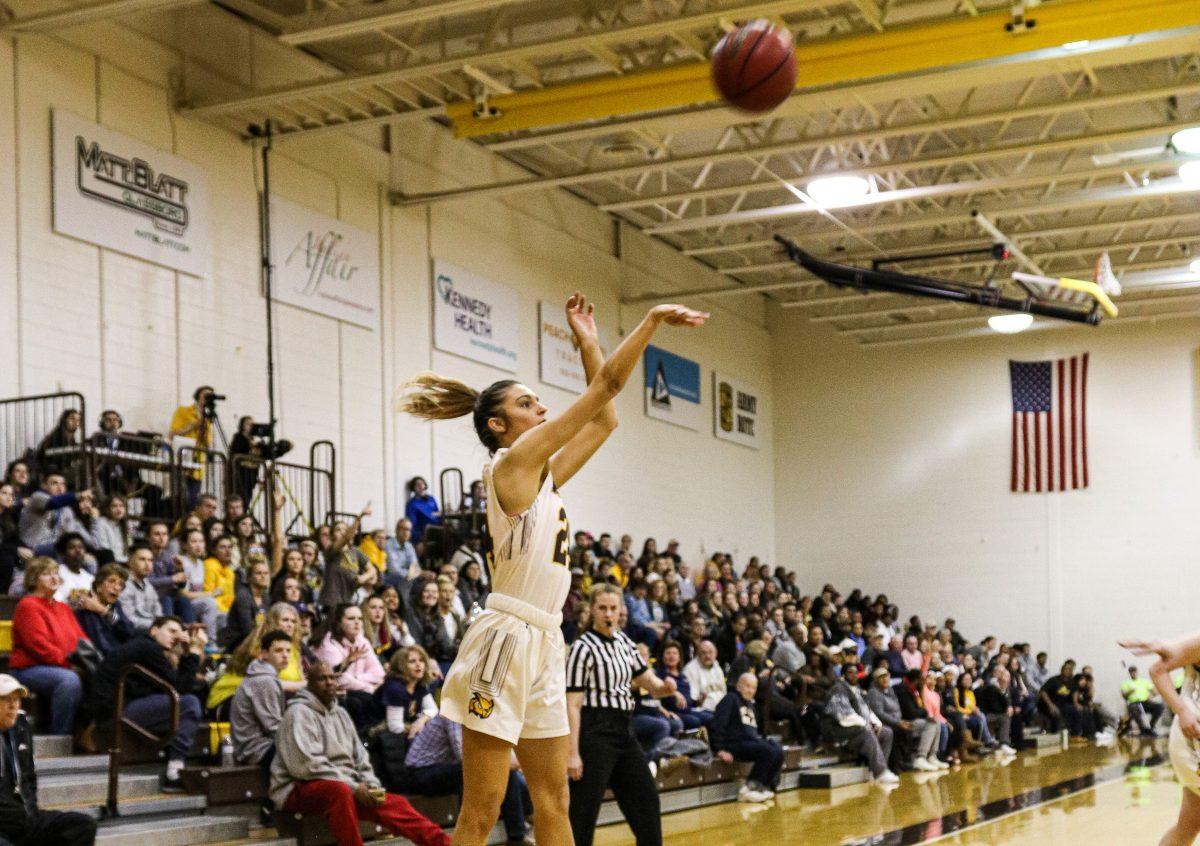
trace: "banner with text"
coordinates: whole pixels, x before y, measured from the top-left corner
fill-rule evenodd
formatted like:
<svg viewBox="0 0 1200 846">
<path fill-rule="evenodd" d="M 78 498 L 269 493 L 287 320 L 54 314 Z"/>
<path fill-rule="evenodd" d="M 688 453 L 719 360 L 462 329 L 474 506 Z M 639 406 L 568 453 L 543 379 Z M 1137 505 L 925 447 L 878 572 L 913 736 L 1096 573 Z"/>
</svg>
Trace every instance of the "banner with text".
<svg viewBox="0 0 1200 846">
<path fill-rule="evenodd" d="M 700 367 L 698 363 L 654 346 L 648 346 L 644 354 L 644 389 L 646 413 L 649 417 L 669 422 L 693 430 L 700 430 L 703 416 L 701 401 Z"/>
<path fill-rule="evenodd" d="M 271 226 L 272 260 L 275 271 L 272 288 L 273 298 L 281 302 L 373 330 L 379 326 L 379 294 L 380 280 L 377 239 L 373 234 L 279 198 L 271 198 Z"/>
<path fill-rule="evenodd" d="M 761 443 L 759 428 L 760 417 L 762 413 L 761 400 L 758 390 L 736 379 L 714 372 L 714 430 L 716 437 L 758 449 Z"/>
<path fill-rule="evenodd" d="M 539 332 L 540 376 L 541 382 L 581 394 L 586 388 L 586 378 L 581 355 L 574 342 L 574 333 L 568 325 L 563 306 L 539 300 Z"/>
<path fill-rule="evenodd" d="M 52 113 L 52 163 L 53 228 L 57 232 L 195 276 L 206 276 L 210 269 L 207 184 L 204 172 L 198 165 L 56 108 Z"/>
<path fill-rule="evenodd" d="M 514 289 L 477 275 L 441 260 L 434 260 L 433 276 L 434 344 L 437 349 L 452 353 L 510 372 L 517 371 L 519 297 Z"/>
</svg>

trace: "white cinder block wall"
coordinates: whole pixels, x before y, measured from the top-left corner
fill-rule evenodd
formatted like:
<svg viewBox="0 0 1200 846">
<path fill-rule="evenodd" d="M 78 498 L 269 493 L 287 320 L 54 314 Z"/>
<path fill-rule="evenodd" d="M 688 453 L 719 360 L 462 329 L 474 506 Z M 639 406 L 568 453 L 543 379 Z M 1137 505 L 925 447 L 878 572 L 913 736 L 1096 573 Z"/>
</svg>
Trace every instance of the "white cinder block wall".
<svg viewBox="0 0 1200 846">
<path fill-rule="evenodd" d="M 807 584 L 834 583 L 844 590 L 886 591 L 905 617 L 919 612 L 926 621 L 955 615 L 963 632 L 974 639 L 992 633 L 1007 641 L 1026 640 L 1049 651 L 1054 668 L 1067 656 L 1094 665 L 1102 693 L 1114 703 L 1125 655 L 1114 643 L 1122 635 L 1165 636 L 1196 629 L 1200 525 L 1194 514 L 1200 491 L 1200 424 L 1197 413 L 1197 355 L 1200 321 L 1180 320 L 1059 330 L 871 350 L 861 348 L 782 311 L 773 322 L 776 416 L 776 547 L 781 561 L 798 569 Z M 1090 351 L 1088 395 L 1089 490 L 1051 494 L 1012 494 L 1009 488 L 1011 408 L 1007 362 L 1067 356 Z"/>
<path fill-rule="evenodd" d="M 238 414 L 266 417 L 264 302 L 260 295 L 257 190 L 261 177 L 255 151 L 231 133 L 173 112 L 172 80 L 196 80 L 227 87 L 286 83 L 307 61 L 213 7 L 200 6 L 170 16 L 156 15 L 77 28 L 57 34 L 0 41 L 0 269 L 0 396 L 81 389 L 92 417 L 106 406 L 121 409 L 130 428 L 166 430 L 172 410 L 204 382 L 229 396 L 221 417 L 231 435 Z M 431 348 L 430 265 L 436 256 L 519 289 L 521 306 L 519 378 L 531 384 L 555 410 L 572 401 L 569 393 L 538 383 L 538 299 L 561 303 L 577 287 L 594 298 L 605 343 L 611 348 L 645 310 L 617 307 L 621 292 L 714 285 L 718 280 L 703 268 L 634 233 L 626 233 L 617 259 L 611 219 L 561 192 L 519 195 L 512 202 L 470 201 L 429 208 L 393 208 L 386 198 L 387 182 L 413 192 L 513 176 L 518 172 L 430 125 L 405 124 L 392 139 L 394 160 L 381 151 L 381 131 L 280 143 L 272 163 L 272 190 L 284 198 L 380 235 L 382 331 L 374 332 L 282 305 L 277 307 L 277 405 L 282 435 L 295 441 L 301 456 L 315 439 L 330 438 L 339 446 L 339 504 L 352 510 L 373 499 L 379 524 L 390 523 L 403 509 L 403 482 L 414 473 L 432 478 L 446 466 L 461 466 L 470 481 L 487 458 L 466 421 L 430 426 L 399 417 L 391 411 L 394 389 L 404 378 L 429 367 L 481 386 L 506 375 Z M 710 425 L 694 433 L 643 416 L 640 366 L 620 402 L 621 429 L 567 492 L 573 523 L 594 530 L 679 537 L 690 556 L 719 549 L 773 561 L 773 452 L 769 423 L 761 452 L 716 440 Z M 50 119 L 52 108 L 64 109 L 197 163 L 209 178 L 212 274 L 196 279 L 53 233 L 51 216 Z M 719 306 L 703 334 L 665 329 L 656 342 L 701 362 L 706 406 L 711 409 L 711 371 L 716 368 L 761 387 L 770 408 L 770 347 L 762 304 L 748 299 L 735 312 Z"/>
</svg>

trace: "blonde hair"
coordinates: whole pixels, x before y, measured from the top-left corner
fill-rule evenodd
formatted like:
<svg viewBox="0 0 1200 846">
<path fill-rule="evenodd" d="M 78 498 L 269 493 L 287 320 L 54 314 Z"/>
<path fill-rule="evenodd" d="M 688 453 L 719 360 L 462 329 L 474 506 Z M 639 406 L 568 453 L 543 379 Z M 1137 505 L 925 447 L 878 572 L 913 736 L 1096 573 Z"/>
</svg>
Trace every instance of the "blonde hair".
<svg viewBox="0 0 1200 846">
<path fill-rule="evenodd" d="M 404 384 L 397 405 L 397 410 L 426 420 L 448 420 L 470 415 L 477 435 L 483 445 L 493 454 L 501 446 L 496 434 L 487 423 L 493 417 L 505 418 L 503 407 L 504 398 L 510 388 L 517 383 L 513 380 L 499 380 L 480 393 L 463 382 L 426 371 Z"/>
<path fill-rule="evenodd" d="M 433 668 L 433 663 L 425 649 L 419 645 L 415 644 L 400 649 L 392 656 L 387 665 L 387 673 L 390 677 L 398 679 L 406 684 L 411 681 L 419 683 L 430 684 L 436 677 Z M 425 676 L 413 680 L 408 677 L 407 663 L 409 655 L 414 652 L 420 655 L 425 663 Z"/>
</svg>

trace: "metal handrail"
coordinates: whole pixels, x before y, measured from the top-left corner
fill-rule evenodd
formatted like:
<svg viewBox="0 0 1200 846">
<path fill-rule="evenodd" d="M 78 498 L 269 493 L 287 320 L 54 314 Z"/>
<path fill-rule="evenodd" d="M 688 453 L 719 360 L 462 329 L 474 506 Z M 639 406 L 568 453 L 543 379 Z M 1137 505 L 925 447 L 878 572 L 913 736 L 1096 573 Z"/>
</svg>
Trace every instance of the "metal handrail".
<svg viewBox="0 0 1200 846">
<path fill-rule="evenodd" d="M 34 449 L 45 435 L 57 422 L 57 417 L 66 409 L 78 410 L 81 419 L 80 438 L 86 440 L 83 434 L 88 424 L 85 399 L 82 393 L 77 391 L 64 391 L 52 393 L 5 398 L 0 400 L 0 420 L 7 420 L 5 407 L 26 405 L 35 410 L 39 408 L 38 403 L 61 400 L 61 405 L 51 404 L 50 409 L 53 422 L 48 419 L 39 421 L 38 435 L 21 440 L 20 435 L 26 428 L 22 421 L 16 426 L 3 426 L 9 433 L 8 438 L 0 439 L 0 461 L 5 465 L 11 461 L 22 457 L 30 450 Z M 90 457 L 85 455 L 84 478 L 72 480 L 78 488 L 88 487 L 93 483 Z M 18 433 L 14 439 L 12 434 L 15 429 Z M 75 404 L 69 404 L 66 400 L 74 400 Z M 7 448 L 9 444 L 13 445 L 11 451 Z M 40 474 L 42 468 L 36 468 Z"/>
<path fill-rule="evenodd" d="M 140 664 L 133 664 L 123 668 L 118 674 L 116 702 L 112 737 L 109 747 L 108 787 L 106 803 L 101 813 L 108 818 L 119 817 L 118 796 L 118 783 L 119 761 L 122 750 L 123 729 L 127 726 L 153 743 L 164 746 L 173 740 L 179 726 L 180 696 L 172 685 Z M 165 735 L 157 735 L 124 716 L 125 696 L 125 685 L 128 677 L 135 673 L 141 675 L 154 686 L 160 688 L 169 698 L 171 704 L 170 727 Z"/>
</svg>

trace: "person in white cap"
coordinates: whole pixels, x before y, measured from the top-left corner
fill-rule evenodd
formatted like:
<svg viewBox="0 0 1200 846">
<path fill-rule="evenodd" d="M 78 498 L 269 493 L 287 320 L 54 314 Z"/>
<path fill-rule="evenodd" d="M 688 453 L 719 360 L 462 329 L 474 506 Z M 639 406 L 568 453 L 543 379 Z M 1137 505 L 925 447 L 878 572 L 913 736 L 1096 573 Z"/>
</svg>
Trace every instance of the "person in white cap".
<svg viewBox="0 0 1200 846">
<path fill-rule="evenodd" d="M 0 840 L 6 840 L 17 846 L 92 846 L 96 835 L 96 824 L 90 817 L 79 813 L 43 810 L 38 807 L 32 731 L 21 707 L 21 699 L 29 696 L 29 691 L 13 676 L 0 673 Z"/>
</svg>

